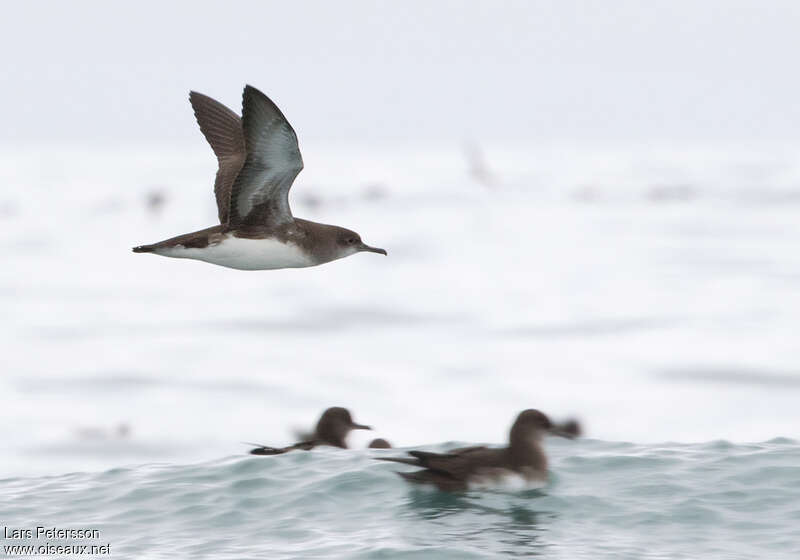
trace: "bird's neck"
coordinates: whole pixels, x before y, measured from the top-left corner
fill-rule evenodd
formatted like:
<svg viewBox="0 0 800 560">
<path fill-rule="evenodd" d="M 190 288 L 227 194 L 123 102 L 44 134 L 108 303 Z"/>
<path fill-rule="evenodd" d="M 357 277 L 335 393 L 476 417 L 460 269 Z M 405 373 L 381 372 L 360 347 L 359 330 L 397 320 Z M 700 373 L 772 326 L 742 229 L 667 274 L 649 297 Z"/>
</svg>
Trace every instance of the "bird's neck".
<svg viewBox="0 0 800 560">
<path fill-rule="evenodd" d="M 512 432 L 508 446 L 509 459 L 512 464 L 518 467 L 531 466 L 546 469 L 547 465 L 547 459 L 539 439 L 528 434 L 524 436 L 516 434 Z"/>
<path fill-rule="evenodd" d="M 348 448 L 345 440 L 346 434 L 337 433 L 332 430 L 319 430 L 317 433 L 316 438 L 321 441 L 328 445 L 343 448 Z"/>
</svg>

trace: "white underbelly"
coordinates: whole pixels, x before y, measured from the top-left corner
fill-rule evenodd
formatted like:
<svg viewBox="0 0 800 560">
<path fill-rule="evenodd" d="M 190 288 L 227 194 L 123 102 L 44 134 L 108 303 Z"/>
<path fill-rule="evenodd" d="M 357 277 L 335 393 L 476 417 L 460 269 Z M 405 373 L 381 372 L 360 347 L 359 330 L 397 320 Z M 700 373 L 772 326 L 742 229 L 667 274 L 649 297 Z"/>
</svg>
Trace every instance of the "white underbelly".
<svg viewBox="0 0 800 560">
<path fill-rule="evenodd" d="M 542 474 L 542 477 L 528 477 L 524 476 L 520 473 L 503 469 L 499 469 L 498 471 L 489 473 L 485 476 L 476 476 L 471 479 L 468 485 L 470 490 L 485 490 L 518 491 L 544 488 L 547 484 L 546 475 Z"/>
<path fill-rule="evenodd" d="M 180 245 L 156 251 L 160 255 L 176 258 L 186 258 L 199 260 L 226 267 L 243 270 L 263 270 L 287 268 L 296 268 L 312 266 L 316 263 L 294 243 L 285 243 L 272 239 L 255 239 L 239 238 L 229 234 L 219 243 L 202 248 L 186 248 Z"/>
</svg>

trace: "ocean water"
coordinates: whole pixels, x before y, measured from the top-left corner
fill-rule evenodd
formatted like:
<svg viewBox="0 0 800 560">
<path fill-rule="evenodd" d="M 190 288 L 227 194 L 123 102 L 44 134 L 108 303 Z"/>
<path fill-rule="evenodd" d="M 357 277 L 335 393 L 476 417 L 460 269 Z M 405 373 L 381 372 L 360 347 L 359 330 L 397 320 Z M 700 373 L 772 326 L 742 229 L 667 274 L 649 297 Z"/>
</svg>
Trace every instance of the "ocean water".
<svg viewBox="0 0 800 560">
<path fill-rule="evenodd" d="M 0 154 L 0 356 L 0 424 L 0 520 L 7 526 L 97 527 L 117 557 L 461 557 L 511 554 L 553 557 L 710 558 L 797 557 L 798 430 L 800 423 L 800 296 L 800 156 L 795 152 L 521 149 L 486 148 L 480 174 L 459 148 L 394 151 L 302 146 L 306 165 L 292 192 L 294 215 L 356 229 L 367 243 L 388 249 L 389 257 L 366 253 L 313 269 L 247 272 L 129 252 L 132 246 L 209 226 L 217 218 L 211 190 L 215 163 L 199 137 L 196 151 L 63 149 Z M 371 437 L 385 437 L 398 447 L 447 448 L 442 442 L 503 442 L 515 414 L 533 406 L 558 419 L 576 415 L 586 427 L 587 440 L 549 442 L 553 483 L 540 492 L 490 492 L 453 496 L 412 491 L 392 471 L 402 467 L 372 461 L 364 447 Z M 343 405 L 376 431 L 352 433 L 350 452 L 326 449 L 271 458 L 248 458 L 243 440 L 279 446 L 293 441 L 292 429 L 310 427 L 325 407 Z"/>
<path fill-rule="evenodd" d="M 21 528 L 43 526 L 86 528 L 100 531 L 93 539 L 76 539 L 72 543 L 110 544 L 111 558 L 361 558 L 461 558 L 534 557 L 576 559 L 621 558 L 797 558 L 800 553 L 800 443 L 786 438 L 755 444 L 710 443 L 645 445 L 587 440 L 551 442 L 552 480 L 542 490 L 469 492 L 454 494 L 411 488 L 392 472 L 410 468 L 372 460 L 401 450 L 318 450 L 271 457 L 229 457 L 192 465 L 148 464 L 93 473 L 73 473 L 41 478 L 13 478 L 0 481 L 0 516 L 6 526 Z M 70 542 L 44 538 L 16 541 L 35 545 Z M 454 444 L 430 446 L 432 450 L 445 450 Z"/>
</svg>

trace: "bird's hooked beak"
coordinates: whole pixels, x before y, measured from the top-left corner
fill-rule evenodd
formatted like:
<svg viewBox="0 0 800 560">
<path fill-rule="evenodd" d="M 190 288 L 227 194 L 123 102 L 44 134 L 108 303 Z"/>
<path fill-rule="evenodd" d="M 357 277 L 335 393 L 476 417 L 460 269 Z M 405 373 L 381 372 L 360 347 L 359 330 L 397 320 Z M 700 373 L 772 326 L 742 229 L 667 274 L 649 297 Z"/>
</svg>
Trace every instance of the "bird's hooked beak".
<svg viewBox="0 0 800 560">
<path fill-rule="evenodd" d="M 371 430 L 373 429 L 369 426 L 355 423 L 352 423 L 350 427 L 352 428 L 350 429 L 356 429 Z"/>
<path fill-rule="evenodd" d="M 372 247 L 367 245 L 362 242 L 358 247 L 358 250 L 361 251 L 368 252 L 372 252 L 382 254 L 386 256 L 387 254 L 386 250 L 379 248 Z"/>
<path fill-rule="evenodd" d="M 550 434 L 553 435 L 570 439 L 578 438 L 582 433 L 582 429 L 580 423 L 574 418 L 563 423 L 557 424 L 553 424 L 550 430 Z"/>
</svg>

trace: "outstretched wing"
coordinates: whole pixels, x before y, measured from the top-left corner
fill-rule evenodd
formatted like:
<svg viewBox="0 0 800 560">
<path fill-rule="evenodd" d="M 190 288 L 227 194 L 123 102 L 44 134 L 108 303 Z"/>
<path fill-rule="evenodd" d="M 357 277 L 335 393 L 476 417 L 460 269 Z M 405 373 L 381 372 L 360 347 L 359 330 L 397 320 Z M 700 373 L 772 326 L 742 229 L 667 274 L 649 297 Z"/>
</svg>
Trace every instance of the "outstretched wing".
<svg viewBox="0 0 800 560">
<path fill-rule="evenodd" d="M 276 105 L 262 92 L 248 85 L 244 88 L 243 99 L 242 122 L 246 151 L 245 161 L 232 186 L 229 224 L 233 227 L 244 225 L 278 225 L 293 221 L 288 202 L 288 192 L 295 178 L 303 168 L 303 164 L 294 130 Z"/>
<path fill-rule="evenodd" d="M 218 159 L 218 166 L 214 187 L 220 223 L 224 225 L 228 223 L 231 195 L 233 184 L 243 165 L 246 157 L 244 137 L 241 120 L 237 114 L 219 102 L 203 94 L 192 91 L 190 95 L 190 102 L 201 130 Z"/>
</svg>

